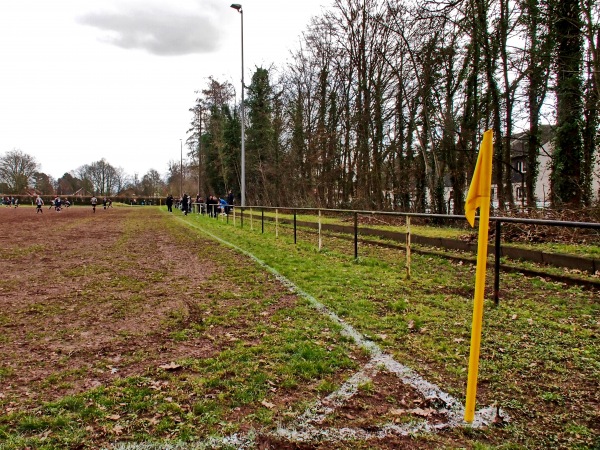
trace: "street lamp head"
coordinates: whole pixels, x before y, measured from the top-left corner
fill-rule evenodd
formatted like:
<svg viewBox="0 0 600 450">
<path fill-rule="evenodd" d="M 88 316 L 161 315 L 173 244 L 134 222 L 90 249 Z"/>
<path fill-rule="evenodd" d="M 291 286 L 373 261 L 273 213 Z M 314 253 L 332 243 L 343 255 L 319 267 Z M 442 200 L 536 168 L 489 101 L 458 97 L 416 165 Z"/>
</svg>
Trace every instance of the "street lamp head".
<svg viewBox="0 0 600 450">
<path fill-rule="evenodd" d="M 231 4 L 231 6 L 230 7 L 237 10 L 237 11 L 241 13 L 242 11 L 242 5 L 240 4 Z"/>
</svg>

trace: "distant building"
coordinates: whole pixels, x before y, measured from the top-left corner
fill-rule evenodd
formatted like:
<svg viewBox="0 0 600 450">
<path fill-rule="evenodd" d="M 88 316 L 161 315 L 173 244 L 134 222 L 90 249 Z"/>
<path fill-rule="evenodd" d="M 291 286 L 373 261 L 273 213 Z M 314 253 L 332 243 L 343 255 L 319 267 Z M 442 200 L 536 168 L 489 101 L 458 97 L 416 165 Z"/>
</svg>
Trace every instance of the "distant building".
<svg viewBox="0 0 600 450">
<path fill-rule="evenodd" d="M 83 188 L 80 188 L 71 195 L 80 198 L 87 197 L 91 197 L 93 194 Z"/>
<path fill-rule="evenodd" d="M 526 192 L 525 179 L 528 168 L 527 160 L 528 142 L 528 133 L 524 132 L 514 136 L 511 142 L 511 177 L 514 203 L 518 206 L 526 206 Z M 553 147 L 552 139 L 553 135 L 551 126 L 543 126 L 541 129 L 541 140 L 542 146 L 538 155 L 538 172 L 536 180 L 535 192 L 536 204 L 539 207 L 550 207 L 550 190 L 551 158 Z M 492 201 L 495 206 L 499 205 L 496 194 L 497 190 L 494 180 L 492 186 L 493 194 Z"/>
<path fill-rule="evenodd" d="M 538 155 L 538 171 L 535 188 L 536 205 L 540 208 L 549 207 L 551 203 L 550 186 L 552 155 L 554 145 L 552 140 L 554 136 L 551 126 L 542 126 L 541 131 L 541 138 L 542 146 Z M 514 202 L 517 207 L 526 207 L 526 192 L 525 177 L 528 169 L 527 158 L 527 145 L 528 133 L 520 133 L 511 140 L 511 178 Z M 597 160 L 594 169 L 592 192 L 593 199 L 597 201 L 600 199 L 600 160 Z M 451 209 L 452 205 L 453 193 L 450 182 L 450 177 L 445 178 L 445 195 L 449 213 L 454 213 Z M 498 208 L 497 187 L 494 170 L 493 170 L 492 191 L 492 205 Z"/>
<path fill-rule="evenodd" d="M 538 207 L 550 207 L 551 192 L 550 182 L 552 161 L 552 155 L 554 148 L 553 138 L 554 134 L 551 126 L 543 126 L 541 130 L 541 138 L 542 146 L 539 152 L 538 159 L 538 171 L 535 188 L 535 192 L 536 202 Z M 511 157 L 513 198 L 517 206 L 526 206 L 526 198 L 525 175 L 528 169 L 527 160 L 527 145 L 528 133 L 522 133 L 515 136 L 511 141 Z M 600 182 L 599 162 L 597 161 L 594 167 L 594 173 L 592 185 L 592 193 L 593 199 L 598 200 L 599 196 Z M 497 205 L 497 198 L 493 197 L 492 201 Z M 496 185 L 493 183 L 494 194 Z"/>
</svg>

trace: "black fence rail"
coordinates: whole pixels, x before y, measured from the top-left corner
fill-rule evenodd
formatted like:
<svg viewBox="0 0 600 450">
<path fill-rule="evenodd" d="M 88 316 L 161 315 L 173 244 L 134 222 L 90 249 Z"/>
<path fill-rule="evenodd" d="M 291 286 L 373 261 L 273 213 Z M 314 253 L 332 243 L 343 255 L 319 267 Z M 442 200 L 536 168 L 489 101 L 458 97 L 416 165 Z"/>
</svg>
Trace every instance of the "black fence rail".
<svg viewBox="0 0 600 450">
<path fill-rule="evenodd" d="M 290 224 L 289 220 L 277 218 L 279 213 L 292 215 L 294 243 L 297 243 L 297 233 L 298 227 L 317 229 L 319 236 L 319 249 L 321 245 L 321 231 L 328 231 L 353 235 L 354 258 L 359 258 L 359 235 L 376 237 L 398 241 L 404 240 L 407 254 L 407 276 L 410 277 L 410 259 L 411 243 L 477 253 L 477 244 L 448 238 L 419 236 L 411 236 L 411 218 L 433 221 L 438 225 L 452 223 L 465 223 L 465 217 L 461 215 L 450 215 L 359 210 L 255 206 L 239 207 L 230 206 L 228 214 L 224 214 L 229 222 L 229 215 L 233 214 L 234 225 L 238 215 L 240 226 L 244 227 L 244 213 L 250 211 L 250 220 L 254 220 L 255 211 L 260 212 L 261 232 L 264 233 L 265 220 L 285 224 Z M 600 259 L 525 249 L 502 244 L 502 224 L 514 224 L 595 230 L 600 237 L 600 223 L 504 217 L 493 216 L 489 219 L 494 225 L 494 245 L 489 248 L 488 253 L 494 255 L 494 303 L 499 303 L 501 261 L 502 257 L 573 269 L 592 274 L 600 273 Z M 404 219 L 407 229 L 405 233 L 359 226 L 359 216 L 392 216 Z M 321 216 L 345 216 L 352 220 L 352 225 L 329 224 L 321 222 Z M 319 217 L 317 223 L 297 220 L 298 213 L 315 214 Z M 265 211 L 275 211 L 275 217 L 265 217 Z M 525 273 L 533 273 L 528 270 L 521 270 Z M 600 286 L 600 281 L 592 284 Z"/>
</svg>

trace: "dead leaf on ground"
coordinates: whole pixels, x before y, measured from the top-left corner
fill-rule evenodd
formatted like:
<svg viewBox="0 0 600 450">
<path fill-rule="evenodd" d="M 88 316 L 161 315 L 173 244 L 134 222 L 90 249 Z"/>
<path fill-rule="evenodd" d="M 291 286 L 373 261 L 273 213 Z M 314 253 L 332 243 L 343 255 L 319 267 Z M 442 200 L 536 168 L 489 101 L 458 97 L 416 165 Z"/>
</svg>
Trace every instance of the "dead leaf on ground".
<svg viewBox="0 0 600 450">
<path fill-rule="evenodd" d="M 273 409 L 275 406 L 276 405 L 265 400 L 263 400 L 260 404 L 269 409 Z"/>
<path fill-rule="evenodd" d="M 430 408 L 425 409 L 419 408 L 415 408 L 411 410 L 408 411 L 411 413 L 421 417 L 428 417 L 432 415 L 435 411 L 434 409 Z"/>
<path fill-rule="evenodd" d="M 158 367 L 160 368 L 169 371 L 173 371 L 181 369 L 182 366 L 173 362 L 172 362 L 168 364 L 164 364 L 160 366 Z"/>
</svg>

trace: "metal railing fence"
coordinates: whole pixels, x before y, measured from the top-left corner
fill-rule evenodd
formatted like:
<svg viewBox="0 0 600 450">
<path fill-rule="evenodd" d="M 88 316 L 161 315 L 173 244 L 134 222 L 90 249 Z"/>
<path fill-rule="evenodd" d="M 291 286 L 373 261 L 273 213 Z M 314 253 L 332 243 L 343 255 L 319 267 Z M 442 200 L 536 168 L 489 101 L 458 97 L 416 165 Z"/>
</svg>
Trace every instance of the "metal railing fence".
<svg viewBox="0 0 600 450">
<path fill-rule="evenodd" d="M 291 207 L 249 206 L 244 207 L 230 205 L 230 210 L 233 214 L 235 224 L 237 211 L 239 211 L 240 227 L 244 227 L 244 211 L 251 211 L 250 218 L 251 229 L 253 226 L 254 210 L 260 211 L 261 230 L 264 234 L 265 211 L 275 211 L 276 234 L 278 235 L 279 215 L 282 211 L 293 215 L 293 231 L 294 243 L 297 244 L 297 235 L 298 225 L 297 216 L 299 212 L 316 214 L 318 218 L 317 226 L 319 237 L 319 251 L 322 244 L 321 236 L 322 224 L 321 219 L 324 214 L 330 214 L 351 216 L 353 224 L 353 242 L 355 259 L 359 258 L 359 216 L 391 216 L 404 218 L 406 225 L 407 278 L 410 278 L 411 218 L 428 219 L 435 219 L 436 223 L 458 222 L 466 223 L 465 215 L 452 215 L 362 210 L 330 209 L 323 208 Z M 499 304 L 500 278 L 500 262 L 502 254 L 502 224 L 508 223 L 515 224 L 555 227 L 588 229 L 600 231 L 600 223 L 520 218 L 510 217 L 492 216 L 489 221 L 494 223 L 494 299 L 495 304 Z M 600 261 L 593 261 L 593 272 L 600 270 Z"/>
</svg>

